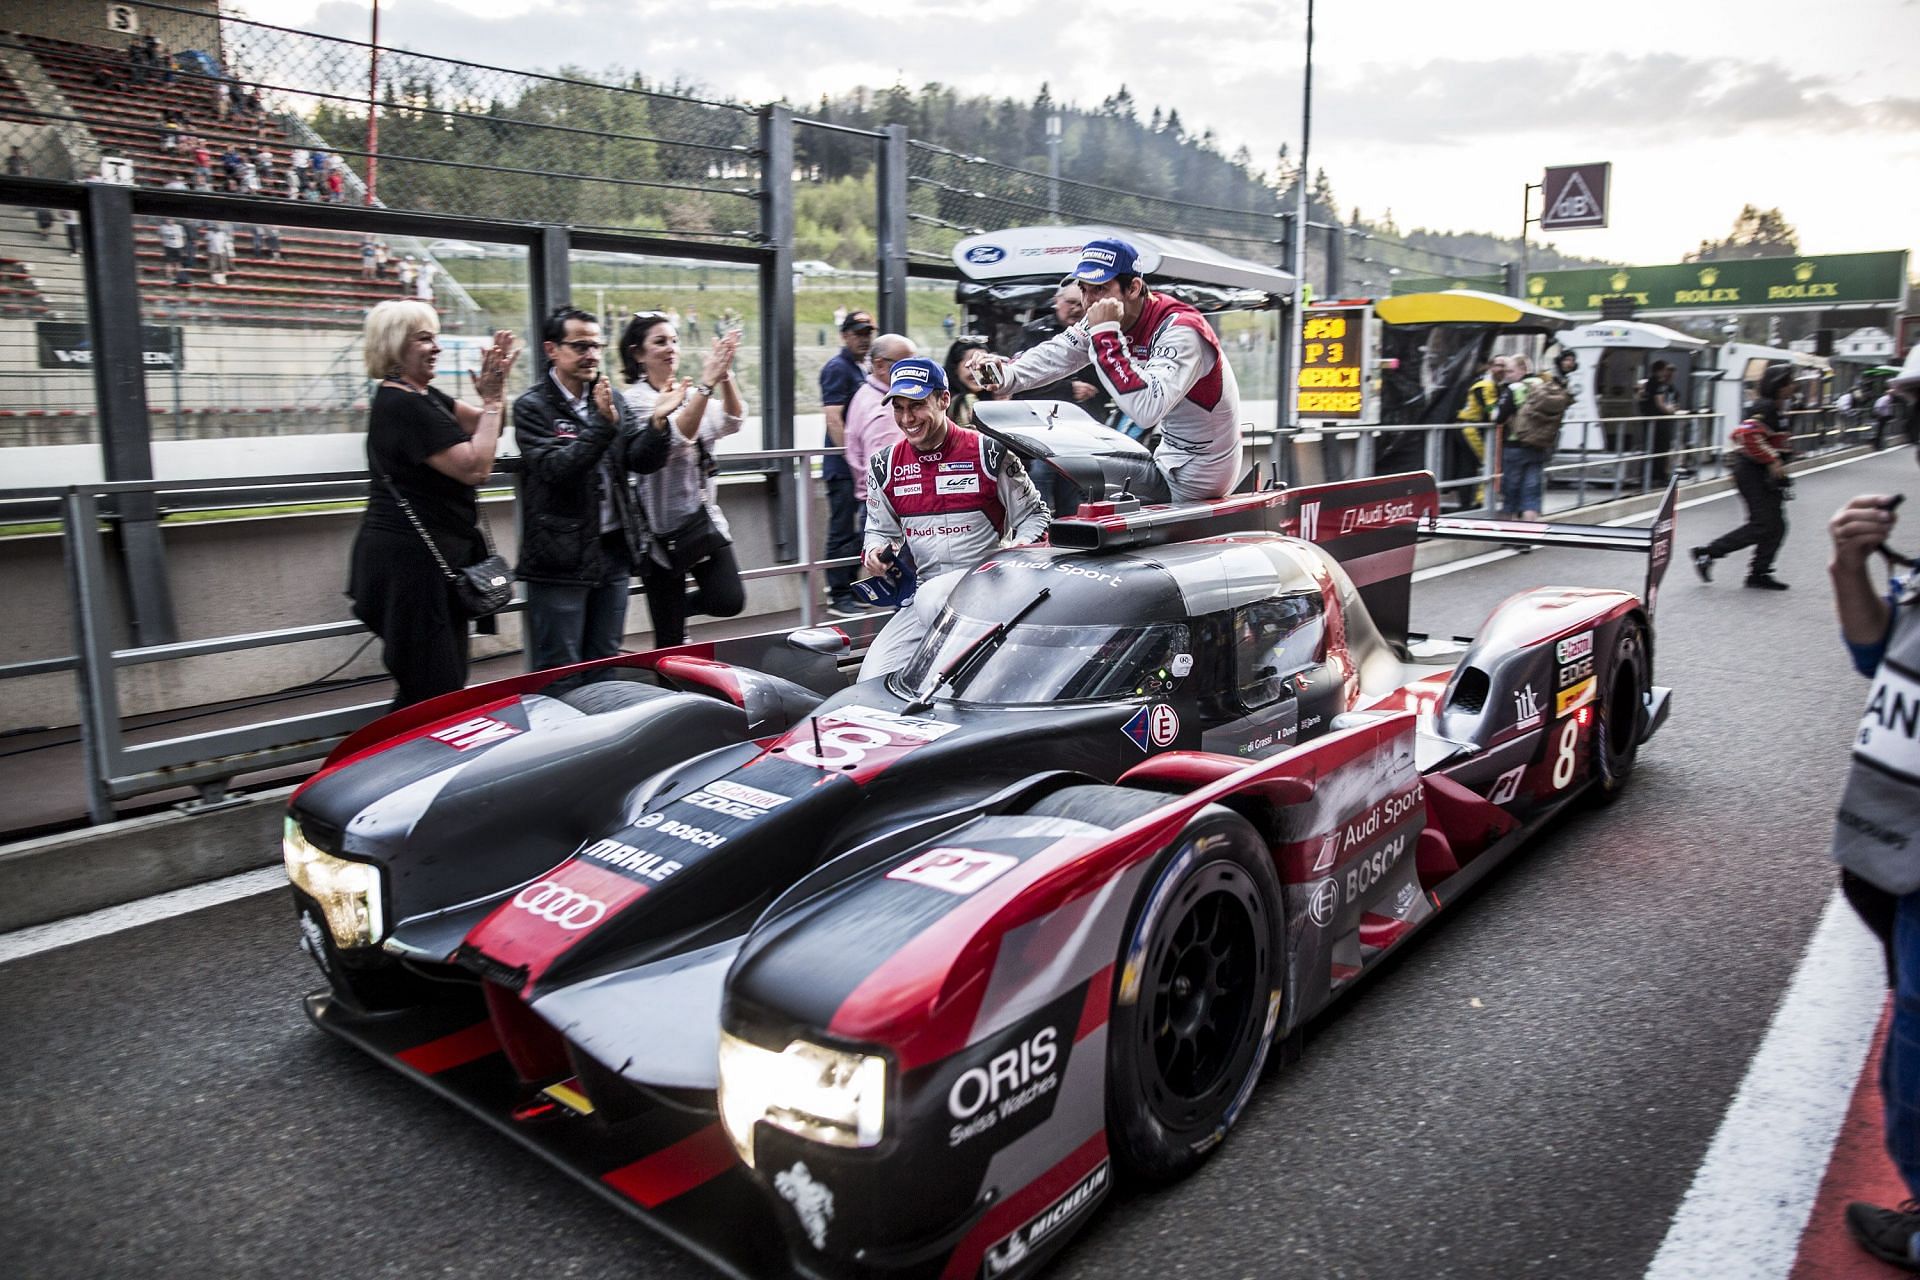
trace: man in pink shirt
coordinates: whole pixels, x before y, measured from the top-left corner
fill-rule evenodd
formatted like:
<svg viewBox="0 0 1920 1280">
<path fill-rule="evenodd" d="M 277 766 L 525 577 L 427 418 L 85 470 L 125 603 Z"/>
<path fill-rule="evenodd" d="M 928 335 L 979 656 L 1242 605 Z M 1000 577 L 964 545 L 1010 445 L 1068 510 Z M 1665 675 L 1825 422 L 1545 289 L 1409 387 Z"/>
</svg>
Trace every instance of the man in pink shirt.
<svg viewBox="0 0 1920 1280">
<path fill-rule="evenodd" d="M 848 405 L 845 422 L 845 457 L 853 474 L 856 496 L 864 507 L 868 490 L 867 477 L 868 461 L 874 452 L 903 437 L 886 400 L 890 371 L 895 361 L 917 355 L 916 344 L 901 334 L 884 334 L 874 339 L 869 353 L 870 371 Z"/>
</svg>

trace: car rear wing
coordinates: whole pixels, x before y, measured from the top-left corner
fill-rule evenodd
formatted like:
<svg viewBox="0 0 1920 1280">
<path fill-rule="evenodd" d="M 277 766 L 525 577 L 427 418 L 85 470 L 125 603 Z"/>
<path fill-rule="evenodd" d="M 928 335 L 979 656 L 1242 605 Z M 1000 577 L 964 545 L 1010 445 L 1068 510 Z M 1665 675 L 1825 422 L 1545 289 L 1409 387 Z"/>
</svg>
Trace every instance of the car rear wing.
<svg viewBox="0 0 1920 1280">
<path fill-rule="evenodd" d="M 1672 559 L 1678 486 L 1678 479 L 1671 480 L 1650 526 L 1646 528 L 1500 520 L 1485 520 L 1431 515 L 1418 529 L 1422 537 L 1493 543 L 1632 552 L 1647 556 L 1647 572 L 1643 596 L 1649 616 L 1653 615 L 1660 586 Z"/>
</svg>

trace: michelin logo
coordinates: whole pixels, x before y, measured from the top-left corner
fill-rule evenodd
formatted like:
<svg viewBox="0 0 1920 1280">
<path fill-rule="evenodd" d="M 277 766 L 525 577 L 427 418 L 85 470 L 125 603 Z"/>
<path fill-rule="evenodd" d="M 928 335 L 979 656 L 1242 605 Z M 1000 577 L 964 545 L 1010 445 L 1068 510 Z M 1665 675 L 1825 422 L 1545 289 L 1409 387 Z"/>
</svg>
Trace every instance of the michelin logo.
<svg viewBox="0 0 1920 1280">
<path fill-rule="evenodd" d="M 1050 1237 L 1097 1202 L 1107 1190 L 1109 1179 L 1109 1162 L 1104 1160 L 1087 1175 L 1033 1218 L 987 1250 L 984 1260 L 984 1274 L 988 1277 L 1001 1276 L 1025 1260 Z"/>
</svg>

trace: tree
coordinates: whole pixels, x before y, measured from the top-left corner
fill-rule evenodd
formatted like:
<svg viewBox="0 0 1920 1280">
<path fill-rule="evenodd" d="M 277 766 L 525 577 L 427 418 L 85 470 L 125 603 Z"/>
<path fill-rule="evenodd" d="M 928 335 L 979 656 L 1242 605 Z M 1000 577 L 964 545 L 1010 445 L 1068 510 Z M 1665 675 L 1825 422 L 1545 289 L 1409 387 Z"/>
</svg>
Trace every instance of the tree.
<svg viewBox="0 0 1920 1280">
<path fill-rule="evenodd" d="M 1702 241 L 1697 250 L 1684 256 L 1684 261 L 1704 261 L 1796 255 L 1800 253 L 1797 231 L 1778 208 L 1763 210 L 1749 204 L 1744 206 L 1729 236 L 1719 241 Z"/>
</svg>

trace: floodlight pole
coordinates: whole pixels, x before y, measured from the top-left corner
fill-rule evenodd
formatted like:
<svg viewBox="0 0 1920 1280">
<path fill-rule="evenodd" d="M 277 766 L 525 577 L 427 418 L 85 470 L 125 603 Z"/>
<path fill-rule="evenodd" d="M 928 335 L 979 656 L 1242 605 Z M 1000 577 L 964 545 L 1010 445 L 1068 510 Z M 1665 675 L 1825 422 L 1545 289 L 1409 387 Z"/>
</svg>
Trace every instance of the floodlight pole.
<svg viewBox="0 0 1920 1280">
<path fill-rule="evenodd" d="M 1051 114 L 1045 124 L 1049 167 L 1048 204 L 1050 219 L 1056 222 L 1060 220 L 1060 150 L 1063 140 L 1062 118 L 1057 114 Z"/>
<path fill-rule="evenodd" d="M 1520 244 L 1520 266 L 1521 288 L 1524 292 L 1529 260 L 1528 226 L 1542 220 L 1534 217 L 1530 214 L 1531 196 L 1534 191 L 1544 189 L 1544 184 L 1528 184 L 1523 187 L 1523 199 Z"/>
<path fill-rule="evenodd" d="M 378 135 L 377 122 L 377 99 L 379 44 L 379 0 L 372 0 L 371 35 L 369 53 L 369 84 L 367 104 L 366 152 L 365 202 L 369 206 L 376 205 Z"/>
<path fill-rule="evenodd" d="M 1297 378 L 1302 352 L 1302 312 L 1301 301 L 1306 290 L 1305 239 L 1308 208 L 1307 185 L 1309 177 L 1313 26 L 1314 2 L 1307 0 L 1306 47 L 1300 163 L 1296 180 L 1296 209 L 1293 228 L 1292 266 L 1296 277 L 1296 291 L 1291 312 L 1291 331 L 1288 341 L 1290 352 L 1289 367 Z M 1278 390 L 1286 405 L 1281 418 L 1289 429 L 1299 429 L 1299 397 L 1294 387 L 1282 385 Z"/>
</svg>

